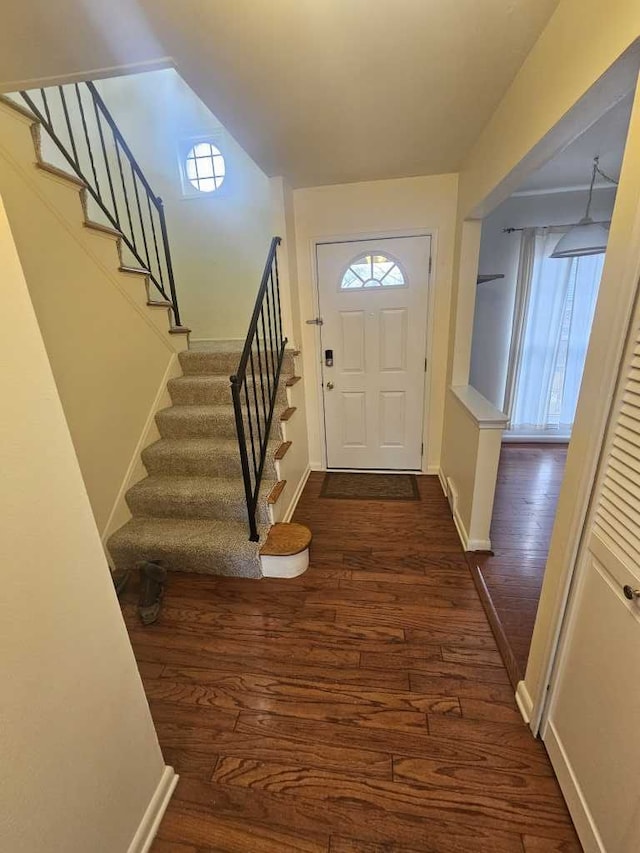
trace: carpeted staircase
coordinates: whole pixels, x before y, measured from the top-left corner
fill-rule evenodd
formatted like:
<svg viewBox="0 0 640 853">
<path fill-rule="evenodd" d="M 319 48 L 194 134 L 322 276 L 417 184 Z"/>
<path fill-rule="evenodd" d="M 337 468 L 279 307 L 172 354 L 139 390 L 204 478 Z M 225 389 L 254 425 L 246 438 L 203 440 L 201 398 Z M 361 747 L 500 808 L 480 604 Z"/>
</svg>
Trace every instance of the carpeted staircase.
<svg viewBox="0 0 640 853">
<path fill-rule="evenodd" d="M 87 239 L 101 241 L 90 249 L 107 266 L 112 265 L 123 290 L 130 296 L 134 310 L 143 309 L 171 342 L 171 348 L 178 353 L 183 375 L 167 382 L 172 406 L 155 415 L 160 438 L 141 453 L 148 476 L 129 489 L 125 497 L 133 518 L 109 537 L 107 546 L 114 569 L 129 569 L 144 561 L 160 560 L 167 569 L 220 575 L 292 577 L 306 568 L 311 532 L 299 524 L 271 523 L 287 515 L 281 503 L 295 501 L 294 489 L 300 474 L 300 459 L 289 469 L 297 473 L 285 493 L 286 477 L 277 480 L 280 469 L 295 453 L 282 462 L 293 442 L 284 440 L 284 423 L 296 413 L 288 394 L 300 377 L 294 376 L 294 352 L 285 352 L 265 464 L 257 516 L 261 543 L 249 541 L 246 503 L 229 380 L 238 367 L 241 350 L 187 351 L 189 329 L 175 323 L 175 304 L 160 298 L 150 281 L 150 271 L 142 268 L 125 245 L 123 234 L 109 225 L 91 199 L 85 180 L 43 157 L 43 127 L 30 110 L 13 98 L 0 95 L 0 118 L 6 138 L 23 158 L 25 169 L 31 165 L 35 148 L 35 166 L 46 184 L 47 203 L 73 212 L 68 221 L 75 224 L 75 212 L 68 200 L 69 189 L 79 194 L 76 238 L 82 246 Z M 258 405 L 262 390 L 258 375 L 256 393 L 251 385 L 247 389 Z M 260 545 L 271 565 L 264 571 L 259 557 Z M 267 352 L 266 340 L 260 341 L 263 355 Z M 104 238 L 114 242 L 104 250 Z M 48 155 L 55 154 L 54 147 L 49 143 Z"/>
<path fill-rule="evenodd" d="M 133 518 L 109 538 L 107 546 L 116 569 L 132 568 L 141 560 L 161 560 L 168 569 L 223 575 L 261 577 L 257 543 L 248 541 L 247 514 L 229 380 L 238 363 L 240 352 L 183 351 L 179 355 L 183 376 L 169 380 L 168 387 L 173 405 L 157 413 L 156 420 L 161 438 L 143 451 L 142 457 L 148 476 L 129 490 L 125 496 Z M 293 354 L 285 353 L 262 485 L 258 519 L 262 541 L 271 523 L 269 506 L 279 495 L 275 456 L 283 446 L 280 417 L 287 411 L 286 383 L 293 381 L 294 367 Z"/>
</svg>

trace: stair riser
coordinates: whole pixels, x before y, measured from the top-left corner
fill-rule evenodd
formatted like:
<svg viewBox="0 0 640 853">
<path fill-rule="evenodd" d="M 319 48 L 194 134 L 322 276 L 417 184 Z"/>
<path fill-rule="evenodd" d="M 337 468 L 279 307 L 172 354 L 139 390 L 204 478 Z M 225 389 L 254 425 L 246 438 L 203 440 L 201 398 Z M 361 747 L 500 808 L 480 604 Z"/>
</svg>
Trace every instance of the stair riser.
<svg viewBox="0 0 640 853">
<path fill-rule="evenodd" d="M 231 439 L 236 436 L 235 421 L 233 417 L 233 411 L 229 406 L 229 412 L 217 417 L 209 416 L 198 417 L 193 415 L 177 418 L 160 411 L 156 416 L 156 421 L 161 437 L 166 438 L 224 438 Z"/>
<path fill-rule="evenodd" d="M 135 517 L 178 518 L 191 519 L 217 519 L 244 522 L 247 518 L 246 504 L 243 497 L 224 500 L 195 496 L 186 501 L 177 499 L 172 496 L 152 495 L 138 495 L 134 494 L 125 496 L 131 513 Z M 268 507 L 262 499 L 258 505 L 258 523 L 268 524 L 270 520 Z"/>
<path fill-rule="evenodd" d="M 195 416 L 176 418 L 161 412 L 156 415 L 156 422 L 162 438 L 175 439 L 190 438 L 233 439 L 237 436 L 235 420 L 233 416 L 233 410 L 229 409 L 229 414 L 215 418 L 206 416 L 200 417 Z M 282 437 L 281 423 L 278 419 L 278 414 L 276 410 L 272 424 L 271 436 L 274 440 Z M 245 434 L 249 439 L 249 430 L 248 425 L 245 421 Z M 254 432 L 256 427 L 254 422 Z"/>
<path fill-rule="evenodd" d="M 178 572 L 191 572 L 210 575 L 260 578 L 261 574 L 258 556 L 254 562 L 222 551 L 210 550 L 199 552 L 195 549 L 191 550 L 179 550 L 167 547 L 150 548 L 146 546 L 127 543 L 126 547 L 109 545 L 109 552 L 116 569 L 134 569 L 142 560 L 161 561 L 164 568 Z"/>
<path fill-rule="evenodd" d="M 168 388 L 173 405 L 218 405 L 225 404 L 232 405 L 232 399 L 229 385 L 213 382 L 207 385 L 190 385 L 175 379 L 168 382 Z M 287 397 L 286 388 L 281 384 L 276 397 L 276 406 L 286 408 L 287 404 Z M 258 393 L 259 406 L 263 403 L 259 392 Z M 251 389 L 250 391 L 250 401 L 254 401 Z"/>
<path fill-rule="evenodd" d="M 158 454 L 148 449 L 142 452 L 142 459 L 146 469 L 150 475 L 198 476 L 215 477 L 242 477 L 242 472 L 239 454 L 230 455 L 217 452 L 213 449 L 210 455 L 198 455 Z M 265 462 L 263 480 L 277 480 L 274 459 L 270 455 Z"/>
<path fill-rule="evenodd" d="M 187 351 L 180 354 L 180 362 L 184 375 L 224 375 L 231 376 L 237 371 L 239 359 L 239 353 Z M 293 356 L 286 354 L 283 359 L 282 373 L 292 375 L 294 371 L 294 361 Z M 259 371 L 258 359 L 254 356 L 255 371 Z"/>
<path fill-rule="evenodd" d="M 204 385 L 189 384 L 183 380 L 177 379 L 171 379 L 167 385 L 173 405 L 218 405 L 223 404 L 232 405 L 232 401 L 229 383 L 213 381 Z"/>
</svg>

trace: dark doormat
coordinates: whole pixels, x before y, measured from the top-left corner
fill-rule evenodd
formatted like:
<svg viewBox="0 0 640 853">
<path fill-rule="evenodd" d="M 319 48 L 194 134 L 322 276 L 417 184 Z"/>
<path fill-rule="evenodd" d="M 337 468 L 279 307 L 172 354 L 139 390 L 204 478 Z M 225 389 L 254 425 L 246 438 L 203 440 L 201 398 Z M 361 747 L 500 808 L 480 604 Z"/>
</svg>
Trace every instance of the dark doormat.
<svg viewBox="0 0 640 853">
<path fill-rule="evenodd" d="M 420 500 L 420 496 L 416 476 L 412 474 L 380 474 L 358 473 L 338 473 L 330 472 L 325 475 L 320 494 L 320 498 L 365 500 L 410 501 Z"/>
</svg>

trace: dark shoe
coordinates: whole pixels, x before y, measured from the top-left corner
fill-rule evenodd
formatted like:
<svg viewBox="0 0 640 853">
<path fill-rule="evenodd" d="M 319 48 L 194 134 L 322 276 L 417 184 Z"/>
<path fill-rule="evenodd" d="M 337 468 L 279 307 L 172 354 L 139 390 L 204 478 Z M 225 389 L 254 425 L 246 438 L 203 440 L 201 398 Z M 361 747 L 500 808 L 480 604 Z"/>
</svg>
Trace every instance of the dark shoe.
<svg viewBox="0 0 640 853">
<path fill-rule="evenodd" d="M 159 616 L 166 578 L 166 571 L 158 562 L 145 562 L 140 565 L 140 575 L 141 583 L 138 610 L 141 619 L 144 625 L 149 625 L 155 622 Z"/>
</svg>

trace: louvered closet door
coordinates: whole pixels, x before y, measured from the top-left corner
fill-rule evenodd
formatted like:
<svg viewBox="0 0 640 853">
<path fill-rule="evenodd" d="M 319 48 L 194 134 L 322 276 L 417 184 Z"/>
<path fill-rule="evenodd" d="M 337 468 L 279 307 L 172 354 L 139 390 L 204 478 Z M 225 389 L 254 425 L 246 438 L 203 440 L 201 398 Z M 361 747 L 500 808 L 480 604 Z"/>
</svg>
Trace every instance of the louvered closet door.
<svg viewBox="0 0 640 853">
<path fill-rule="evenodd" d="M 564 753 L 564 761 L 573 777 L 591 827 L 582 840 L 586 850 L 601 849 L 610 853 L 636 853 L 640 848 L 640 597 L 640 569 L 640 316 L 635 317 L 635 334 L 625 360 L 598 490 L 586 556 L 579 568 L 575 600 L 571 608 L 567 644 L 563 654 L 544 739 L 559 745 L 559 750 L 550 749 L 552 756 Z M 562 768 L 555 768 L 562 780 Z"/>
</svg>

